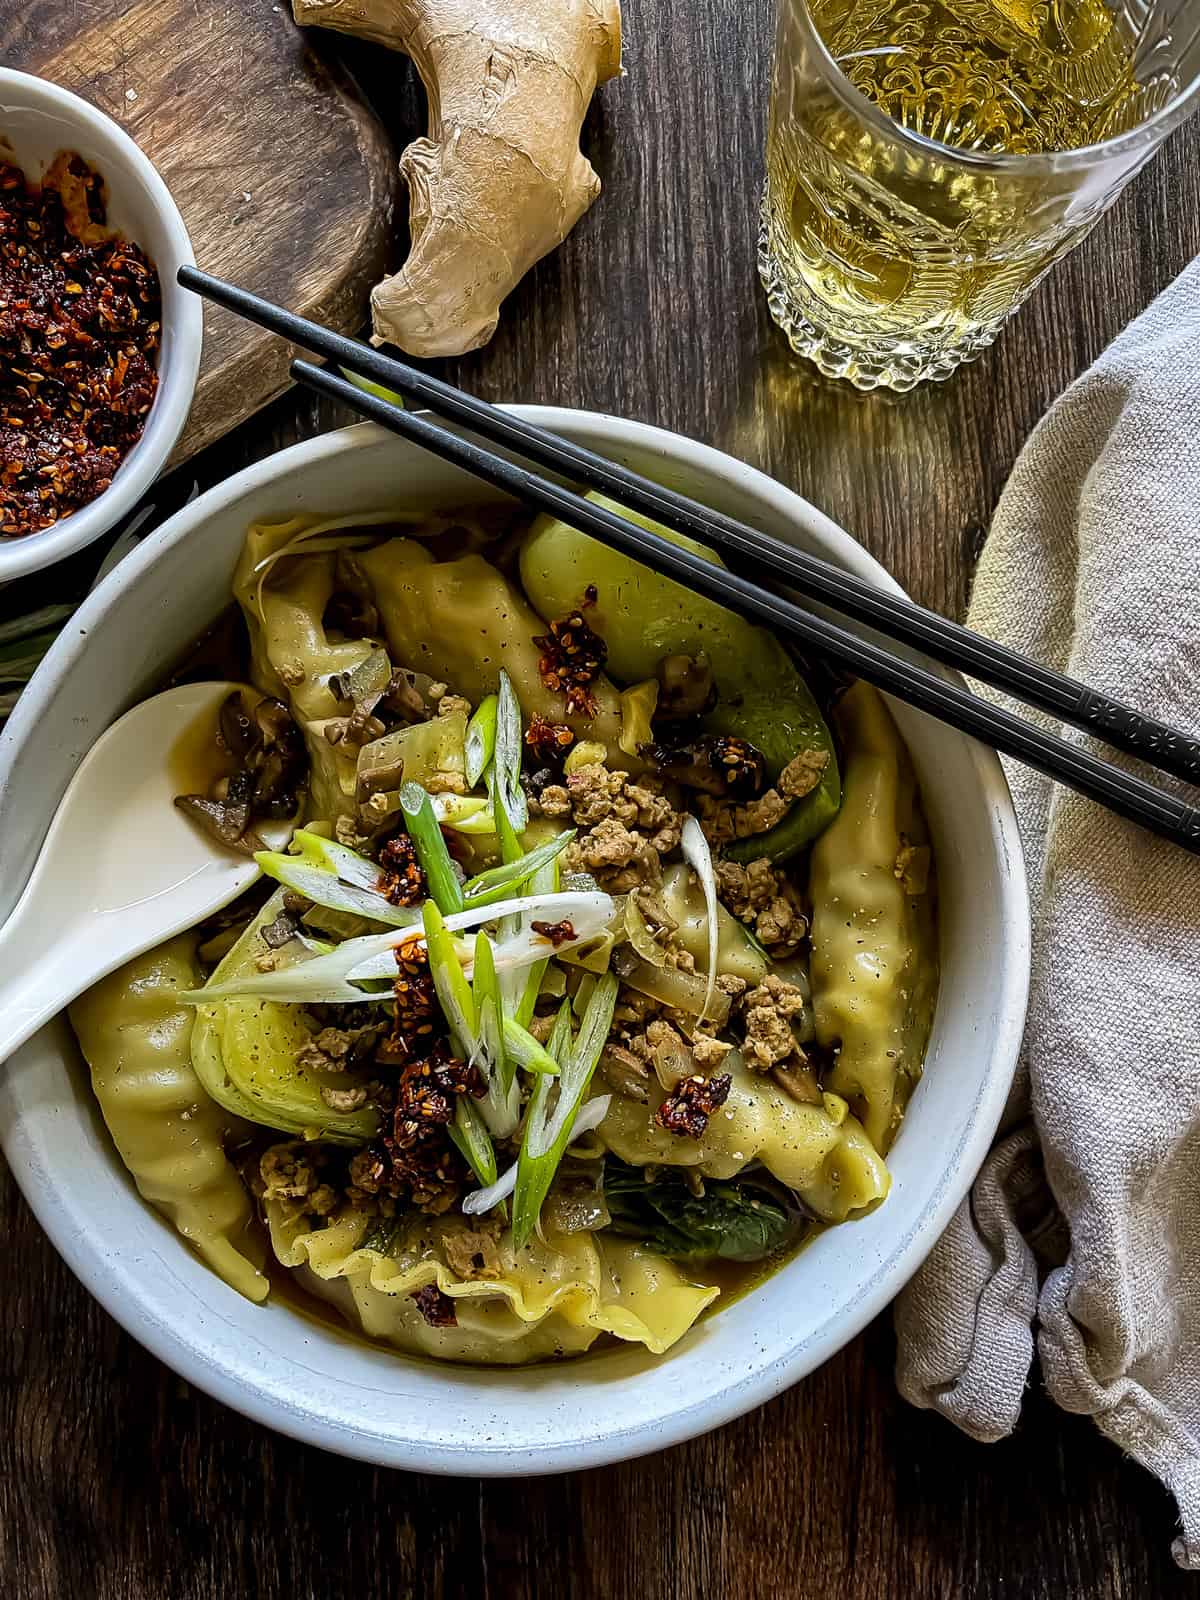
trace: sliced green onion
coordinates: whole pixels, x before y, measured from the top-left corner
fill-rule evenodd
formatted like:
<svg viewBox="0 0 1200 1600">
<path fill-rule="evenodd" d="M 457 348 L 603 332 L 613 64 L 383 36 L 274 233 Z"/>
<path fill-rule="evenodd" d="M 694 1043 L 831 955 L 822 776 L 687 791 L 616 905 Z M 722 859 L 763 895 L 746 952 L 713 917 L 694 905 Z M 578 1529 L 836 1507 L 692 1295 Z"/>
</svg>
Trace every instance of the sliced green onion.
<svg viewBox="0 0 1200 1600">
<path fill-rule="evenodd" d="M 459 1096 L 455 1109 L 455 1121 L 447 1128 L 451 1138 L 481 1184 L 488 1187 L 496 1182 L 497 1164 L 492 1140 L 476 1105 L 464 1096 Z"/>
<path fill-rule="evenodd" d="M 497 705 L 494 765 L 501 803 L 514 833 L 520 834 L 528 824 L 528 804 L 520 783 L 523 752 L 522 727 L 520 705 L 508 674 L 501 669 Z"/>
<path fill-rule="evenodd" d="M 340 367 L 340 372 L 350 383 L 363 392 L 389 402 L 404 409 L 405 401 L 401 395 L 358 374 L 345 367 Z"/>
<path fill-rule="evenodd" d="M 477 1038 L 491 1075 L 506 1093 L 513 1079 L 515 1068 L 510 1070 L 506 1060 L 501 1020 L 502 1014 L 501 997 L 492 944 L 486 932 L 481 929 L 476 935 L 472 976 L 472 993 L 477 1021 Z"/>
<path fill-rule="evenodd" d="M 396 947 L 411 942 L 419 946 L 425 944 L 424 933 L 413 928 L 348 939 L 329 952 L 286 969 L 254 973 L 180 994 L 179 998 L 189 1004 L 203 1004 L 248 995 L 283 1004 L 339 1003 L 377 998 L 353 986 L 357 983 L 394 977 Z M 446 932 L 457 933 L 494 919 L 512 918 L 518 925 L 518 935 L 497 945 L 494 955 L 498 973 L 545 963 L 546 939 L 525 926 L 525 917 L 572 921 L 581 942 L 591 937 L 612 918 L 613 904 L 608 894 L 530 894 L 490 907 L 469 908 L 445 919 Z M 454 943 L 461 963 L 469 965 L 473 956 L 469 945 Z"/>
<path fill-rule="evenodd" d="M 477 1052 L 477 1018 L 474 998 L 457 953 L 456 942 L 446 927 L 441 912 L 431 899 L 423 904 L 423 918 L 429 966 L 438 1000 L 449 1028 L 453 1044 L 464 1059 L 472 1060 Z"/>
<path fill-rule="evenodd" d="M 322 907 L 396 927 L 416 926 L 420 916 L 412 909 L 393 906 L 376 888 L 343 882 L 337 869 L 326 864 L 325 848 L 332 842 L 301 829 L 294 834 L 292 844 L 299 847 L 298 853 L 258 851 L 254 859 L 264 874 Z M 381 880 L 380 868 L 346 849 L 345 854 L 360 862 L 373 874 L 374 885 Z"/>
<path fill-rule="evenodd" d="M 514 1190 L 520 1163 L 513 1163 L 491 1187 L 471 1192 L 462 1202 L 462 1212 L 468 1216 L 482 1215 L 504 1201 Z M 604 1094 L 588 1101 L 580 1110 L 571 1128 L 568 1145 L 599 1126 L 610 1108 L 612 1095 Z"/>
<path fill-rule="evenodd" d="M 431 797 L 435 819 L 440 825 L 468 835 L 495 834 L 496 826 L 490 801 L 481 797 L 440 794 Z"/>
<path fill-rule="evenodd" d="M 550 956 L 531 965 L 522 986 L 514 975 L 504 992 L 512 997 L 512 1012 L 517 1022 L 527 1029 L 533 1015 L 544 978 L 550 964 Z M 559 863 L 557 857 L 553 857 L 538 868 L 529 886 L 533 892 L 552 894 L 557 891 L 559 880 Z M 516 937 L 532 933 L 532 917 L 516 919 Z"/>
<path fill-rule="evenodd" d="M 549 1054 L 561 1065 L 567 1060 L 571 1047 L 573 1035 L 572 1010 L 569 999 L 564 999 L 555 1018 L 555 1022 L 547 1041 L 546 1048 Z"/>
<path fill-rule="evenodd" d="M 503 1023 L 503 1034 L 508 1058 L 515 1064 L 530 1072 L 556 1078 L 560 1075 L 561 1068 L 554 1055 L 523 1027 L 511 1018 L 506 1018 Z"/>
<path fill-rule="evenodd" d="M 719 932 L 717 886 L 710 846 L 695 816 L 687 815 L 683 821 L 680 844 L 682 853 L 699 878 L 705 899 L 708 940 L 707 980 L 703 1004 L 697 1020 L 702 1023 L 712 1007 L 716 989 Z"/>
<path fill-rule="evenodd" d="M 465 773 L 468 787 L 473 788 L 493 760 L 496 742 L 498 695 L 489 695 L 481 702 L 467 724 L 465 744 Z"/>
<path fill-rule="evenodd" d="M 368 889 L 376 887 L 382 874 L 377 863 L 330 838 L 307 829 L 300 829 L 293 837 L 293 842 L 303 841 L 304 853 L 325 866 L 326 870 L 333 872 L 345 883 Z"/>
<path fill-rule="evenodd" d="M 556 859 L 575 836 L 576 829 L 569 829 L 517 859 L 485 870 L 469 880 L 463 887 L 464 898 L 466 906 L 485 905 L 506 897 L 509 891 L 527 882 L 537 871 Z"/>
<path fill-rule="evenodd" d="M 442 913 L 451 914 L 465 909 L 462 886 L 444 838 L 435 817 L 430 796 L 420 785 L 406 781 L 399 791 L 400 806 L 420 863 L 425 872 L 431 896 Z"/>
<path fill-rule="evenodd" d="M 513 1238 L 516 1249 L 522 1247 L 534 1232 L 543 1202 L 568 1143 L 576 1117 L 609 1034 L 618 988 L 617 979 L 610 973 L 598 980 L 576 1037 L 564 1061 L 554 1108 L 550 1111 L 549 1079 L 540 1079 L 529 1106 L 518 1164 L 513 1211 Z M 569 1029 L 569 1009 L 564 1002 L 555 1031 L 561 1026 Z M 563 1008 L 568 1019 L 563 1025 Z"/>
<path fill-rule="evenodd" d="M 525 853 L 519 834 L 513 827 L 509 813 L 504 804 L 499 777 L 494 763 L 488 774 L 487 785 L 502 862 L 510 864 L 520 861 Z"/>
</svg>

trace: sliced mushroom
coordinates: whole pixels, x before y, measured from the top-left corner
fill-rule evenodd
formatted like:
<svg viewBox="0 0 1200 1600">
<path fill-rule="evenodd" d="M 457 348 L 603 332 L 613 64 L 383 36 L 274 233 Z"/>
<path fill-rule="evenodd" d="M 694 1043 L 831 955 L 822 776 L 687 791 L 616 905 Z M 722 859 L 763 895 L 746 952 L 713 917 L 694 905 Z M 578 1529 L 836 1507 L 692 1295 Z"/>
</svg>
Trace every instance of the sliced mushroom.
<svg viewBox="0 0 1200 1600">
<path fill-rule="evenodd" d="M 427 700 L 416 674 L 403 668 L 394 672 L 377 707 L 390 713 L 402 722 L 413 723 L 430 720 L 432 709 Z M 425 684 L 431 683 L 431 679 L 425 678 Z"/>
<path fill-rule="evenodd" d="M 802 1104 L 822 1104 L 822 1093 L 817 1078 L 809 1066 L 796 1060 L 772 1068 L 771 1075 L 775 1082 L 792 1098 Z"/>
<path fill-rule="evenodd" d="M 175 805 L 217 842 L 250 856 L 266 847 L 252 830 L 239 831 L 224 802 L 212 800 L 200 795 L 176 796 Z"/>
<path fill-rule="evenodd" d="M 609 1042 L 603 1049 L 598 1066 L 599 1073 L 610 1088 L 626 1098 L 645 1103 L 649 1100 L 650 1073 L 648 1067 L 623 1046 Z"/>
<path fill-rule="evenodd" d="M 226 698 L 219 711 L 218 724 L 221 738 L 229 752 L 240 761 L 247 759 L 258 739 L 258 733 L 252 720 L 246 709 L 241 690 L 236 690 Z"/>
</svg>

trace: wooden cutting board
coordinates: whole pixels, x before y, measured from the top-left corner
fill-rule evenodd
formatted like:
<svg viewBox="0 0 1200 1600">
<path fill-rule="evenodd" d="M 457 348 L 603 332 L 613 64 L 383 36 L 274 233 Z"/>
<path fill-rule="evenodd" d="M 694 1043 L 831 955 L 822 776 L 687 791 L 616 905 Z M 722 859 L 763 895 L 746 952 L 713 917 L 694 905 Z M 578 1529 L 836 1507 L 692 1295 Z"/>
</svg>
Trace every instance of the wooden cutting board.
<svg viewBox="0 0 1200 1600">
<path fill-rule="evenodd" d="M 0 0 L 0 64 L 39 74 L 79 94 L 115 119 L 153 160 L 181 209 L 199 265 L 343 331 L 357 332 L 365 322 L 369 289 L 387 265 L 399 181 L 396 160 L 386 135 L 331 54 L 331 39 L 297 29 L 286 3 L 250 0 Z M 204 354 L 193 412 L 173 459 L 176 464 L 232 428 L 288 386 L 289 347 L 219 309 L 207 307 Z"/>
</svg>

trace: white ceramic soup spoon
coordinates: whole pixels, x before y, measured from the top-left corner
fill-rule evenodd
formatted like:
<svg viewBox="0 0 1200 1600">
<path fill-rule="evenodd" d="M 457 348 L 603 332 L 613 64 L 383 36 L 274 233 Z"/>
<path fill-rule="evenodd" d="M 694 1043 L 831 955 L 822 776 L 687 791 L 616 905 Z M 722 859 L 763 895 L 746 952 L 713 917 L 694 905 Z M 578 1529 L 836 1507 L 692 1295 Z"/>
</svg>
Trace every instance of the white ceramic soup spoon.
<svg viewBox="0 0 1200 1600">
<path fill-rule="evenodd" d="M 81 762 L 55 815 L 24 893 L 0 930 L 0 1061 L 4 1060 L 50 1018 L 90 986 L 128 960 L 221 909 L 253 882 L 259 870 L 252 858 L 223 847 L 200 831 L 174 804 L 182 776 L 173 757 L 187 731 L 203 724 L 215 730 L 218 708 L 239 684 L 209 681 L 178 686 L 140 703 L 107 729 Z M 255 824 L 255 832 L 271 847 L 279 847 L 291 833 L 291 822 Z"/>
</svg>

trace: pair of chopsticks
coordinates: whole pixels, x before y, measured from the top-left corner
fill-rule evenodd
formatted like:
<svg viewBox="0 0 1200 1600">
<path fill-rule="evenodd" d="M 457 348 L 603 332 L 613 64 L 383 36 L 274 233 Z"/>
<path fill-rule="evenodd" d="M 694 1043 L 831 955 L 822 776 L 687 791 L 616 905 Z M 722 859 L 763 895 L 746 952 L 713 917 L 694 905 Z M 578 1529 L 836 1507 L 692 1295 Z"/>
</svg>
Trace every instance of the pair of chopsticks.
<svg viewBox="0 0 1200 1600">
<path fill-rule="evenodd" d="M 182 286 L 370 381 L 395 392 L 500 447 L 726 553 L 757 578 L 789 584 L 801 594 L 991 685 L 1175 777 L 1200 783 L 1200 742 L 1033 660 L 653 482 L 574 443 L 474 397 L 369 346 L 347 338 L 199 270 L 183 266 L 177 275 Z M 988 703 L 952 682 L 808 611 L 740 574 L 715 565 L 462 435 L 361 389 L 336 373 L 298 359 L 291 364 L 293 378 L 541 511 L 546 511 L 669 578 L 786 636 L 849 672 L 1193 853 L 1200 853 L 1200 811 L 1140 778 L 1096 757 L 1088 750 Z"/>
</svg>

